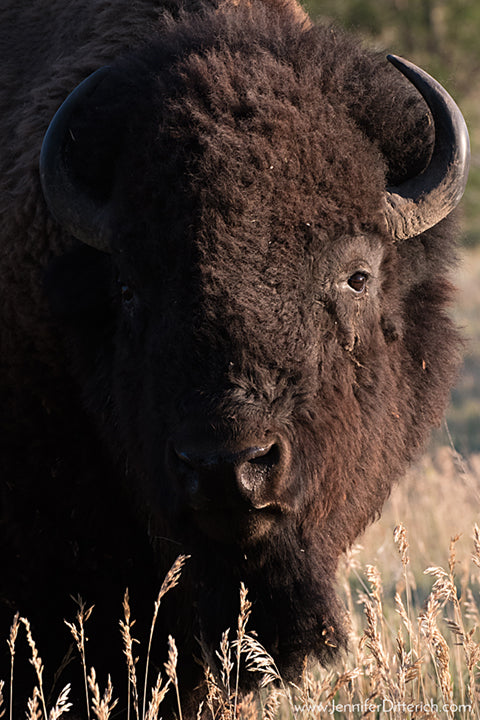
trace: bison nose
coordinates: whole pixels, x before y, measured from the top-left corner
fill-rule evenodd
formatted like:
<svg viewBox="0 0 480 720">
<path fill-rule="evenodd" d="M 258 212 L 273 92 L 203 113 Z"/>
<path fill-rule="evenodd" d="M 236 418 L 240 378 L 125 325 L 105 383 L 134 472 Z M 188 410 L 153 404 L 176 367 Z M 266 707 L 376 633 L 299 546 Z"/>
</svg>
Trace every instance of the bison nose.
<svg viewBox="0 0 480 720">
<path fill-rule="evenodd" d="M 261 444 L 233 451 L 231 449 L 217 448 L 184 447 L 178 442 L 173 444 L 173 467 L 176 477 L 184 488 L 193 509 L 206 510 L 213 508 L 230 507 L 245 503 L 254 508 L 259 509 L 273 504 L 280 482 L 287 471 L 286 452 L 281 441 L 273 440 Z"/>
</svg>

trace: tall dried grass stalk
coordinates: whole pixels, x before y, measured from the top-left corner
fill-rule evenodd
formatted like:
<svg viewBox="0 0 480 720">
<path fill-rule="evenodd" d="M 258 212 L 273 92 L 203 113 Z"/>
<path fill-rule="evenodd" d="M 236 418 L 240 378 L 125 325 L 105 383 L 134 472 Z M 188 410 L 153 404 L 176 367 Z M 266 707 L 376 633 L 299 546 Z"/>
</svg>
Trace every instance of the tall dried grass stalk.
<svg viewBox="0 0 480 720">
<path fill-rule="evenodd" d="M 143 699 L 142 720 L 146 720 L 146 702 L 150 661 L 152 641 L 162 598 L 172 589 L 178 584 L 184 565 L 187 560 L 191 556 L 185 555 L 179 555 L 176 559 L 165 577 L 154 605 L 154 611 L 150 631 L 147 653 L 145 672 Z"/>
<path fill-rule="evenodd" d="M 236 665 L 235 688 L 234 709 L 233 714 L 236 719 L 237 707 L 237 700 L 239 688 L 240 669 L 241 663 L 242 644 L 246 633 L 246 628 L 251 612 L 252 605 L 248 598 L 248 592 L 243 582 L 240 585 L 240 608 L 237 625 L 236 650 Z"/>
<path fill-rule="evenodd" d="M 42 705 L 45 719 L 48 717 L 43 686 L 43 664 L 32 635 L 31 630 L 30 623 L 27 618 L 20 617 L 20 622 L 24 625 L 26 632 L 27 640 L 31 650 L 31 662 L 34 667 L 39 685 L 38 687 L 39 691 L 39 695 Z"/>
<path fill-rule="evenodd" d="M 139 658 L 134 656 L 133 648 L 135 644 L 139 644 L 139 641 L 133 637 L 131 631 L 136 621 L 131 619 L 131 613 L 129 600 L 128 588 L 125 592 L 123 601 L 124 619 L 119 621 L 121 634 L 123 642 L 123 651 L 127 661 L 128 678 L 127 699 L 127 720 L 130 720 L 131 704 L 131 697 L 133 694 L 133 702 L 136 720 L 139 720 L 139 702 L 136 666 Z"/>
<path fill-rule="evenodd" d="M 165 669 L 168 677 L 175 687 L 176 693 L 179 716 L 180 720 L 182 720 L 182 713 L 178 681 L 177 670 L 176 672 L 178 657 L 178 651 L 173 637 L 169 635 L 168 640 L 168 658 L 165 664 Z"/>
<path fill-rule="evenodd" d="M 220 671 L 222 683 L 227 697 L 229 698 L 231 694 L 231 686 L 230 679 L 234 664 L 232 661 L 231 647 L 229 641 L 229 629 L 222 634 L 220 650 L 215 652 L 220 661 Z M 236 698 L 238 690 L 236 688 L 235 696 Z M 234 717 L 236 716 L 236 706 L 235 708 Z"/>
<path fill-rule="evenodd" d="M 84 686 L 87 715 L 88 720 L 90 720 L 90 708 L 88 690 L 86 654 L 86 643 L 88 639 L 85 634 L 85 625 L 93 612 L 94 606 L 88 608 L 79 594 L 77 597 L 73 599 L 77 606 L 76 620 L 77 624 L 68 622 L 64 620 L 65 624 L 69 628 L 74 639 L 80 656 L 83 670 Z"/>
<path fill-rule="evenodd" d="M 14 669 L 15 647 L 17 637 L 20 624 L 19 621 L 19 613 L 17 612 L 14 617 L 7 642 L 10 654 L 10 695 L 9 716 L 10 720 L 13 720 L 13 687 Z"/>
<path fill-rule="evenodd" d="M 409 545 L 407 533 L 405 526 L 400 522 L 394 529 L 394 542 L 399 553 L 402 565 L 406 600 L 406 615 L 408 618 L 408 634 L 411 641 L 412 637 L 412 627 L 411 606 L 412 604 L 411 591 L 408 574 L 408 566 L 410 562 L 409 553 Z M 418 647 L 416 649 L 418 652 Z"/>
<path fill-rule="evenodd" d="M 445 705 L 453 705 L 453 690 L 449 665 L 450 659 L 450 655 L 448 645 L 437 625 L 437 617 L 443 604 L 443 597 L 440 590 L 438 593 L 433 592 L 428 599 L 425 611 L 420 618 L 420 629 L 426 641 L 431 654 L 443 699 Z M 453 717 L 451 711 L 447 711 L 447 718 Z"/>
<path fill-rule="evenodd" d="M 466 648 L 465 643 L 466 637 L 459 597 L 455 579 L 457 564 L 456 547 L 461 535 L 458 534 L 450 538 L 448 563 L 449 569 L 449 577 L 453 589 L 451 601 L 453 609 L 454 616 L 453 620 L 449 619 L 446 622 L 454 636 L 454 642 L 453 653 L 457 671 L 456 676 L 459 682 L 462 704 L 465 700 L 465 686 L 462 668 L 462 647 L 465 656 Z"/>
<path fill-rule="evenodd" d="M 363 598 L 366 625 L 364 635 L 364 643 L 370 652 L 374 660 L 372 677 L 373 687 L 369 699 L 379 695 L 384 697 L 395 703 L 395 693 L 390 674 L 390 659 L 388 654 L 384 647 L 381 632 L 379 629 L 379 617 L 378 613 L 381 612 L 381 608 L 367 597 Z"/>
</svg>

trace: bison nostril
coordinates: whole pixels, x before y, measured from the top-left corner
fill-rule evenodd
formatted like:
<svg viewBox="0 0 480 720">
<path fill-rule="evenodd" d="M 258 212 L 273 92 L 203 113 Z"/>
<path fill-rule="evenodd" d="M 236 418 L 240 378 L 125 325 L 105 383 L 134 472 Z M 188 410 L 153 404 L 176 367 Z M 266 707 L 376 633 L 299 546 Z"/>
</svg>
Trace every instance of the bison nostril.
<svg viewBox="0 0 480 720">
<path fill-rule="evenodd" d="M 273 443 L 270 447 L 265 447 L 253 448 L 249 450 L 250 457 L 244 457 L 243 461 L 237 465 L 237 478 L 239 483 L 243 490 L 250 494 L 256 495 L 268 486 L 277 476 L 282 457 L 281 448 L 277 443 Z"/>
<path fill-rule="evenodd" d="M 253 507 L 261 508 L 274 503 L 279 486 L 288 471 L 288 454 L 282 441 L 274 441 L 248 447 L 233 448 L 229 445 L 204 444 L 192 443 L 188 445 L 172 442 L 168 454 L 170 471 L 186 494 L 189 504 L 195 509 L 203 509 L 215 507 L 237 507 L 246 502 Z"/>
<path fill-rule="evenodd" d="M 248 461 L 250 464 L 259 466 L 261 468 L 272 468 L 277 465 L 280 461 L 280 455 L 281 455 L 279 446 L 275 443 L 265 452 L 266 448 L 258 448 L 259 454 L 254 456 Z"/>
</svg>

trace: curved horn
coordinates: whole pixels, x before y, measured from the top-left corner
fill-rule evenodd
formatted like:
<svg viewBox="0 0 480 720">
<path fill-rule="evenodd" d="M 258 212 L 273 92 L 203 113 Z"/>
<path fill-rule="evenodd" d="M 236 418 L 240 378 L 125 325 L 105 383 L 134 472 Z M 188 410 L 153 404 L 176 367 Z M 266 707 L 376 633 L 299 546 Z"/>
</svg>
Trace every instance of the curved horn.
<svg viewBox="0 0 480 720">
<path fill-rule="evenodd" d="M 67 142 L 75 142 L 75 138 L 70 128 L 70 121 L 80 103 L 90 96 L 109 73 L 111 68 L 105 66 L 92 73 L 73 90 L 57 111 L 48 128 L 43 141 L 40 156 L 40 178 L 45 200 L 50 211 L 59 224 L 79 240 L 105 252 L 110 252 L 108 225 L 108 207 L 98 202 L 76 186 L 67 162 Z"/>
<path fill-rule="evenodd" d="M 435 131 L 435 141 L 433 153 L 429 164 L 423 172 L 397 187 L 388 187 L 385 196 L 385 217 L 389 231 L 397 241 L 416 236 L 432 227 L 446 217 L 458 204 L 464 192 L 468 175 L 470 152 L 468 131 L 461 111 L 447 92 L 438 82 L 417 66 L 396 56 L 389 55 L 388 59 L 417 89 L 425 100 L 433 116 Z"/>
</svg>

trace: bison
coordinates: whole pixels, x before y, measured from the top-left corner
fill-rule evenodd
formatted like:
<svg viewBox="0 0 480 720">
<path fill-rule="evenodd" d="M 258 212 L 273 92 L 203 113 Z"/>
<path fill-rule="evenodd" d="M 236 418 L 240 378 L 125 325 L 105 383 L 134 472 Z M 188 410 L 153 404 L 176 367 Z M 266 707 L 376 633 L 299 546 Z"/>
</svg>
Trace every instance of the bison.
<svg viewBox="0 0 480 720">
<path fill-rule="evenodd" d="M 41 654 L 56 641 L 69 593 L 79 593 L 97 603 L 97 638 L 118 618 L 113 602 L 129 584 L 132 596 L 149 608 L 162 575 L 179 552 L 192 555 L 173 603 L 165 608 L 165 629 L 178 638 L 187 694 L 196 681 L 197 637 L 214 647 L 237 615 L 239 582 L 245 582 L 254 605 L 251 623 L 287 678 L 294 676 L 307 653 L 327 664 L 346 643 L 342 610 L 334 589 L 338 558 L 380 512 L 392 486 L 424 446 L 431 428 L 440 422 L 458 366 L 461 340 L 446 311 L 451 298 L 457 228 L 452 213 L 465 188 L 469 139 L 459 110 L 438 82 L 408 62 L 366 51 L 357 40 L 330 26 L 313 26 L 293 0 L 62 0 L 6 1 L 0 11 L 1 87 L 1 326 L 1 484 L 0 531 L 2 554 L 0 597 L 3 617 L 19 608 L 33 620 Z"/>
</svg>

